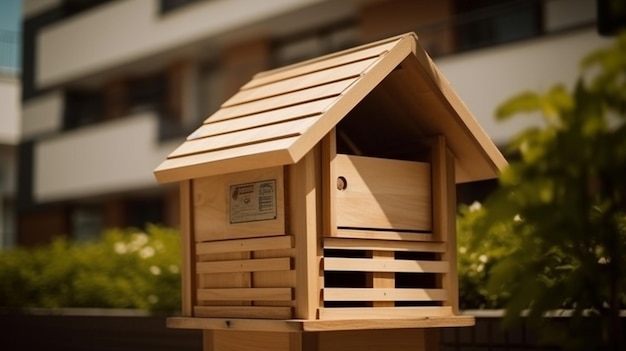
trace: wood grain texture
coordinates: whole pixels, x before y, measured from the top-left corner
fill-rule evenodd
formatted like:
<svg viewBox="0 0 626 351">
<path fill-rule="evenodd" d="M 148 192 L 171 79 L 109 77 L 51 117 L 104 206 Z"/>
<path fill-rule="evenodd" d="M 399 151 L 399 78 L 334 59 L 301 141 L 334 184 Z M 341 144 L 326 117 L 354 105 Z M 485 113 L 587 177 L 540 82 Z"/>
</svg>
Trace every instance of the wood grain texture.
<svg viewBox="0 0 626 351">
<path fill-rule="evenodd" d="M 472 326 L 475 322 L 475 317 L 468 315 L 453 316 L 445 315 L 441 316 L 429 316 L 402 318 L 373 318 L 365 319 L 351 318 L 336 320 L 300 320 L 296 319 L 282 320 L 272 320 L 225 318 L 204 318 L 172 317 L 167 319 L 167 326 L 172 328 L 191 329 L 230 330 L 255 331 L 290 332 L 322 332 L 346 330 L 364 330 L 397 329 L 430 328 L 457 327 Z"/>
<path fill-rule="evenodd" d="M 158 181 L 163 183 L 223 174 L 262 168 L 291 164 L 295 161 L 288 149 L 299 137 L 293 137 L 269 141 L 262 144 L 249 144 L 229 149 L 222 149 L 210 152 L 195 154 L 180 158 L 167 159 L 156 168 L 155 173 Z M 219 167 L 214 166 L 219 160 Z"/>
<path fill-rule="evenodd" d="M 356 307 L 342 308 L 322 308 L 320 311 L 320 319 L 325 320 L 344 320 L 367 319 L 391 319 L 396 318 L 400 319 L 404 318 L 408 319 L 413 318 L 443 316 L 452 316 L 451 308 L 447 306 L 423 306 L 419 307 L 393 307 L 389 308 L 383 307 L 370 307 L 360 308 Z"/>
<path fill-rule="evenodd" d="M 327 55 L 298 63 L 285 67 L 259 73 L 248 83 L 241 88 L 248 89 L 278 81 L 307 74 L 312 72 L 324 70 L 332 67 L 339 66 L 352 62 L 383 55 L 394 47 L 402 37 L 398 37 L 390 38 L 351 49 L 340 52 Z"/>
<path fill-rule="evenodd" d="M 312 87 L 306 89 L 294 91 L 260 100 L 252 101 L 248 103 L 222 108 L 205 120 L 205 123 L 211 123 L 263 112 L 275 110 L 312 101 L 341 95 L 345 90 L 356 82 L 360 78 L 356 77 L 352 77 L 343 80 L 329 83 L 324 85 Z"/>
<path fill-rule="evenodd" d="M 194 210 L 192 204 L 193 194 L 191 180 L 181 181 L 179 186 L 180 200 L 180 216 L 181 222 L 180 226 L 181 236 L 181 256 L 182 260 L 181 273 L 181 296 L 182 302 L 181 307 L 183 316 L 193 316 L 193 305 L 196 299 L 195 294 L 195 287 L 197 283 L 197 279 L 194 262 L 195 256 L 193 221 L 194 215 Z"/>
<path fill-rule="evenodd" d="M 336 96 L 334 97 L 326 98 L 289 106 L 277 109 L 244 116 L 237 118 L 215 122 L 211 121 L 201 126 L 186 138 L 192 140 L 217 135 L 223 134 L 275 124 L 321 114 L 330 106 L 341 97 Z"/>
<path fill-rule="evenodd" d="M 193 180 L 194 188 L 194 210 L 196 214 L 194 218 L 194 225 L 197 242 L 259 237 L 264 236 L 273 236 L 285 234 L 284 197 L 284 172 L 283 167 L 276 167 L 256 170 L 205 177 Z M 276 180 L 276 207 L 277 215 L 275 219 L 241 223 L 230 223 L 230 208 L 229 203 L 231 196 L 230 192 L 231 186 L 272 179 Z"/>
<path fill-rule="evenodd" d="M 324 238 L 324 249 L 339 249 L 362 250 L 396 251 L 405 252 L 435 252 L 440 253 L 446 251 L 446 243 L 442 242 L 425 242 L 403 241 L 379 240 L 356 239 L 342 238 Z"/>
<path fill-rule="evenodd" d="M 320 242 L 321 219 L 319 215 L 321 211 L 321 179 L 317 176 L 320 172 L 320 149 L 316 147 L 296 164 L 288 168 L 289 190 L 289 217 L 290 231 L 295 237 L 295 246 L 296 250 L 295 259 L 296 280 L 297 284 L 295 318 L 306 319 L 315 319 L 317 310 L 320 305 L 320 290 L 323 285 L 321 281 L 320 263 L 322 254 Z"/>
<path fill-rule="evenodd" d="M 336 199 L 337 227 L 352 228 L 425 231 L 430 231 L 432 227 L 431 218 L 430 165 L 426 163 L 337 154 L 334 161 L 336 176 L 341 177 L 347 182 L 345 189 L 336 191 Z"/>
<path fill-rule="evenodd" d="M 282 258 L 254 259 L 205 262 L 198 262 L 196 265 L 196 270 L 199 274 L 208 273 L 223 273 L 246 272 L 278 271 L 287 271 L 292 269 L 292 259 L 289 257 L 284 257 Z"/>
<path fill-rule="evenodd" d="M 167 158 L 175 158 L 200 153 L 234 148 L 247 145 L 260 144 L 269 141 L 284 139 L 302 135 L 312 125 L 318 120 L 319 116 L 312 116 L 299 119 L 291 120 L 281 123 L 266 125 L 251 129 L 246 129 L 224 134 L 220 134 L 199 139 L 189 140 L 185 142 L 170 154 Z"/>
<path fill-rule="evenodd" d="M 277 81 L 254 88 L 242 89 L 236 94 L 221 106 L 226 107 L 284 94 L 317 86 L 323 85 L 337 81 L 348 79 L 360 76 L 366 69 L 377 61 L 379 57 L 373 57 L 348 63 L 338 66 L 330 67 L 323 70 L 315 71 L 282 80 Z"/>
<path fill-rule="evenodd" d="M 455 175 L 455 164 L 454 157 L 447 147 L 447 139 L 441 135 L 433 142 L 431 159 L 433 174 L 433 210 L 434 214 L 433 218 L 434 228 L 433 235 L 447 244 L 446 249 L 441 255 L 441 259 L 450 262 L 456 262 L 456 198 Z M 441 280 L 440 285 L 450 292 L 450 298 L 444 303 L 452 308 L 454 313 L 458 313 L 458 277 L 456 265 L 451 265 L 450 270 L 440 278 Z"/>
<path fill-rule="evenodd" d="M 402 260 L 378 260 L 355 258 L 343 258 L 325 257 L 323 262 L 325 271 L 350 271 L 373 272 L 394 272 L 417 273 L 444 273 L 449 271 L 449 266 L 448 262 L 442 261 L 424 261 Z"/>
<path fill-rule="evenodd" d="M 353 229 L 338 228 L 336 236 L 338 238 L 369 239 L 378 240 L 391 240 L 424 242 L 435 241 L 432 234 L 428 233 L 412 232 L 401 232 L 395 231 L 375 230 Z"/>
<path fill-rule="evenodd" d="M 292 307 L 279 307 L 257 306 L 194 306 L 194 315 L 198 317 L 215 318 L 247 318 L 270 319 L 290 319 L 292 314 Z"/>
<path fill-rule="evenodd" d="M 324 288 L 323 291 L 324 300 L 327 301 L 443 301 L 447 299 L 448 295 L 446 291 L 442 289 L 420 289 L 368 288 Z"/>
<path fill-rule="evenodd" d="M 287 249 L 292 248 L 294 239 L 293 236 L 283 235 L 284 236 L 267 237 L 261 238 L 241 239 L 196 243 L 196 254 L 200 255 L 205 254 L 223 253 L 232 252 L 253 251 Z"/>
<path fill-rule="evenodd" d="M 292 300 L 293 296 L 293 288 L 223 288 L 221 289 L 197 289 L 197 296 L 198 300 L 230 301 L 248 300 L 249 301 L 279 301 Z"/>
</svg>

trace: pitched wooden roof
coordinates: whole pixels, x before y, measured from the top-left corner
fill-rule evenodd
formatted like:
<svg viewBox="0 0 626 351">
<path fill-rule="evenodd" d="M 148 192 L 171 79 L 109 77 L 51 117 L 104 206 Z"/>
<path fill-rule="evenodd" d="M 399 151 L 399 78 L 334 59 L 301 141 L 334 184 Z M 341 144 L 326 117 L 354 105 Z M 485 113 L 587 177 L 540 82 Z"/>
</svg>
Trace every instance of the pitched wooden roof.
<svg viewBox="0 0 626 351">
<path fill-rule="evenodd" d="M 257 74 L 195 131 L 154 171 L 158 182 L 170 182 L 224 173 L 296 163 L 387 77 L 392 76 L 385 85 L 386 95 L 393 96 L 387 105 L 410 120 L 416 138 L 441 134 L 446 135 L 449 146 L 457 160 L 457 182 L 494 178 L 506 161 L 417 41 L 415 34 L 410 33 L 278 69 Z"/>
</svg>

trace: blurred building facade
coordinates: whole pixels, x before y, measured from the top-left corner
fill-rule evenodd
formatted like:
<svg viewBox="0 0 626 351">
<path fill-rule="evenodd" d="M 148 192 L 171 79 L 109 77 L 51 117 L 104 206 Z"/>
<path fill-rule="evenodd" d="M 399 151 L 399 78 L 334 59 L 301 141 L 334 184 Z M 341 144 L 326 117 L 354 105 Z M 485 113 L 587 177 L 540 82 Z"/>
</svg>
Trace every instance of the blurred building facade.
<svg viewBox="0 0 626 351">
<path fill-rule="evenodd" d="M 17 160 L 16 153 L 20 132 L 20 79 L 18 62 L 19 58 L 19 32 L 0 28 L 0 249 L 13 246 L 15 237 L 16 195 L 16 168 Z"/>
<path fill-rule="evenodd" d="M 544 90 L 557 82 L 573 85 L 581 55 L 608 42 L 595 33 L 595 0 L 267 0 L 26 0 L 24 4 L 23 49 L 22 137 L 19 147 L 17 243 L 31 245 L 48 241 L 53 235 L 66 234 L 78 239 L 92 237 L 107 227 L 143 226 L 147 222 L 178 226 L 178 188 L 157 186 L 151 172 L 179 142 L 257 72 L 414 30 L 421 42 L 495 142 L 503 146 L 511 136 L 527 125 L 528 121 L 494 122 L 494 108 L 504 99 L 525 90 Z"/>
</svg>

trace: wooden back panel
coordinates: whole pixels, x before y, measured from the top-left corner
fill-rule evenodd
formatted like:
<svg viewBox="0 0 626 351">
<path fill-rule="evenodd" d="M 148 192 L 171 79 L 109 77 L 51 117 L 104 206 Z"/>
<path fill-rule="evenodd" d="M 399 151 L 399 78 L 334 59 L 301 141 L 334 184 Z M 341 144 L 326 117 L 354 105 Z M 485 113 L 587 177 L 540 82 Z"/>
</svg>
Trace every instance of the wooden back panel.
<svg viewBox="0 0 626 351">
<path fill-rule="evenodd" d="M 343 189 L 336 189 L 335 193 L 336 225 L 341 228 L 350 228 L 415 231 L 428 231 L 432 230 L 430 167 L 428 163 L 417 162 L 338 154 L 335 158 L 335 173 L 340 182 L 344 182 Z"/>
</svg>

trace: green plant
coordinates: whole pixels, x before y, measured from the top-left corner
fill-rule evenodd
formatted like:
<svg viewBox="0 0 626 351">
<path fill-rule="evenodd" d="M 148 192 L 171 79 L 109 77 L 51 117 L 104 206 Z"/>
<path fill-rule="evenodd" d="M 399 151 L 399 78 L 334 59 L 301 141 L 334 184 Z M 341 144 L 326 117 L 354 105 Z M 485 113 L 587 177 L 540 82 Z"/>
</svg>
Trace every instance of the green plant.
<svg viewBox="0 0 626 351">
<path fill-rule="evenodd" d="M 74 243 L 62 238 L 56 239 L 49 245 L 33 249 L 21 248 L 0 252 L 0 307 L 11 308 L 41 307 L 46 308 L 73 307 L 128 308 L 144 309 L 155 312 L 180 310 L 180 255 L 179 236 L 176 230 L 150 225 L 143 232 L 133 229 L 114 229 L 106 231 L 99 240 L 87 243 Z"/>
<path fill-rule="evenodd" d="M 613 46 L 592 53 L 582 60 L 582 74 L 572 92 L 559 84 L 544 94 L 529 92 L 521 94 L 504 103 L 496 112 L 500 120 L 531 112 L 540 112 L 546 125 L 524 131 L 513 140 L 509 151 L 519 155 L 500 176 L 500 187 L 483 203 L 485 214 L 472 228 L 477 243 L 486 238 L 497 228 L 507 228 L 510 251 L 490 269 L 487 292 L 505 297 L 506 319 L 509 323 L 518 320 L 523 311 L 528 314 L 528 321 L 541 326 L 545 339 L 568 349 L 618 350 L 624 347 L 619 312 L 625 301 L 626 276 L 626 35 L 621 35 Z M 566 329 L 559 329 L 544 318 L 545 313 L 569 308 L 572 314 L 565 324 Z"/>
</svg>

